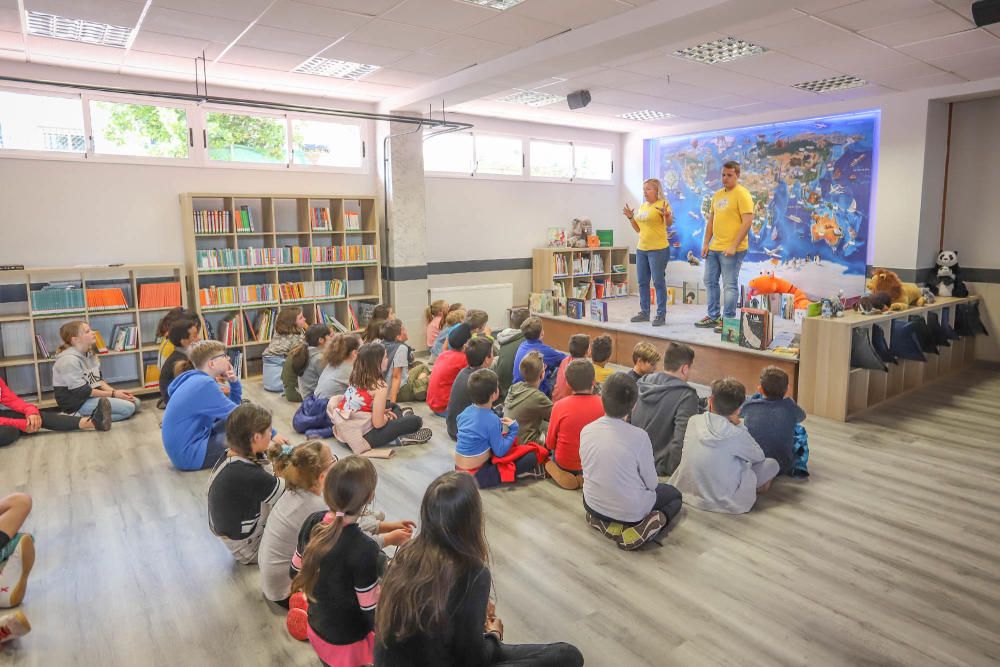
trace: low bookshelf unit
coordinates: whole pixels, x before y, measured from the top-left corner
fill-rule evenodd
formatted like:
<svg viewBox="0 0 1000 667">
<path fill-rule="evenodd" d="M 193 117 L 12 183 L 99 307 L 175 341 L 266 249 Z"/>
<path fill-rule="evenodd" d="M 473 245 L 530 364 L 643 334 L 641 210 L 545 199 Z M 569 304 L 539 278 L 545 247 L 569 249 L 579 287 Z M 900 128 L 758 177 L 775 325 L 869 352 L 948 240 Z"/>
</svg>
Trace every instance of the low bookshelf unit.
<svg viewBox="0 0 1000 667">
<path fill-rule="evenodd" d="M 537 248 L 533 250 L 533 269 L 532 292 L 555 289 L 561 297 L 586 299 L 623 297 L 629 295 L 628 273 L 629 255 L 628 247 L 605 247 L 581 248 L 553 247 Z"/>
<path fill-rule="evenodd" d="M 242 377 L 261 374 L 262 354 L 271 338 L 278 309 L 286 306 L 299 305 L 309 323 L 327 322 L 337 330 L 357 330 L 364 325 L 372 308 L 382 300 L 379 235 L 374 196 L 214 194 L 189 193 L 181 195 L 187 265 L 191 277 L 192 303 L 205 324 L 204 336 L 223 341 Z"/>
</svg>

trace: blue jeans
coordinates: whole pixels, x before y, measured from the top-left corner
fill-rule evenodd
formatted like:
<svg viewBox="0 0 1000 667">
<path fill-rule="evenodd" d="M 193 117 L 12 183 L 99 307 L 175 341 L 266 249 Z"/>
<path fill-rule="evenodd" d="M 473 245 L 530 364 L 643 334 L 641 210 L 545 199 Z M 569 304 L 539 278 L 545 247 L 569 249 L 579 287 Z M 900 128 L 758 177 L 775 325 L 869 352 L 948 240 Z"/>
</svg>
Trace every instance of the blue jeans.
<svg viewBox="0 0 1000 667">
<path fill-rule="evenodd" d="M 112 420 L 114 422 L 122 421 L 128 419 L 136 412 L 140 405 L 138 397 L 134 402 L 125 399 L 115 398 L 108 398 L 111 406 Z M 75 415 L 81 417 L 88 417 L 93 413 L 97 406 L 99 398 L 91 397 L 86 400 Z"/>
<path fill-rule="evenodd" d="M 210 434 L 207 442 L 205 458 L 202 465 L 202 469 L 213 468 L 226 450 L 228 446 L 226 435 L 226 419 L 221 419 L 216 421 Z"/>
<path fill-rule="evenodd" d="M 736 309 L 739 293 L 739 275 L 742 262 L 747 251 L 741 251 L 727 257 L 723 251 L 710 251 L 705 261 L 704 280 L 706 285 L 708 301 L 708 316 L 714 319 L 720 318 L 720 291 L 719 280 L 721 275 L 724 298 L 724 306 L 721 316 L 730 318 L 736 316 Z"/>
<path fill-rule="evenodd" d="M 637 249 L 637 272 L 639 284 L 640 311 L 648 315 L 650 308 L 649 286 L 651 276 L 656 292 L 657 317 L 665 316 L 666 306 L 666 288 L 665 273 L 670 254 L 669 248 L 646 251 Z"/>
</svg>

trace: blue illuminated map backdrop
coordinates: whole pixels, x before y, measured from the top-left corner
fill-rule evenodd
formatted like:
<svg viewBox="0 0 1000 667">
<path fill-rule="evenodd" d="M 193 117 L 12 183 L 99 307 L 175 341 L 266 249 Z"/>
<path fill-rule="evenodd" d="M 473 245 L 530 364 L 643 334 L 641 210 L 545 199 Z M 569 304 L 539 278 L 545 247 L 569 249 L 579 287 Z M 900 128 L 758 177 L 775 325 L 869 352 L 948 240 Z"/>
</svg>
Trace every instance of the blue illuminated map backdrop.
<svg viewBox="0 0 1000 667">
<path fill-rule="evenodd" d="M 750 236 L 750 246 L 741 277 L 743 284 L 763 270 L 773 270 L 817 298 L 842 288 L 848 295 L 860 293 L 870 251 L 869 234 L 874 202 L 873 184 L 877 155 L 879 113 L 874 111 L 682 136 L 645 140 L 644 174 L 661 179 L 674 214 L 673 249 L 668 278 L 688 277 L 692 272 L 677 265 L 691 253 L 700 257 L 705 220 L 713 193 L 721 187 L 721 164 L 732 159 L 742 164 L 741 183 L 750 190 L 756 206 Z"/>
</svg>

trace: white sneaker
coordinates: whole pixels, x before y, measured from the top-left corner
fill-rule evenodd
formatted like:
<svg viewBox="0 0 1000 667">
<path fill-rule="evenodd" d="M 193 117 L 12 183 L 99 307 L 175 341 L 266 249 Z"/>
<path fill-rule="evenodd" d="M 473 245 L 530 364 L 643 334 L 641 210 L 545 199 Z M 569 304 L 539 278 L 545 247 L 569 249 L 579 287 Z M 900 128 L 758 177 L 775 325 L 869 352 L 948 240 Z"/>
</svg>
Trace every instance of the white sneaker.
<svg viewBox="0 0 1000 667">
<path fill-rule="evenodd" d="M 23 636 L 30 632 L 31 628 L 27 618 L 21 610 L 17 610 L 0 616 L 0 644 Z"/>
<path fill-rule="evenodd" d="M 28 576 L 34 564 L 35 556 L 33 538 L 30 534 L 20 533 L 13 538 L 18 541 L 10 556 L 0 567 L 0 608 L 7 608 L 19 605 L 23 599 L 25 594 Z"/>
</svg>

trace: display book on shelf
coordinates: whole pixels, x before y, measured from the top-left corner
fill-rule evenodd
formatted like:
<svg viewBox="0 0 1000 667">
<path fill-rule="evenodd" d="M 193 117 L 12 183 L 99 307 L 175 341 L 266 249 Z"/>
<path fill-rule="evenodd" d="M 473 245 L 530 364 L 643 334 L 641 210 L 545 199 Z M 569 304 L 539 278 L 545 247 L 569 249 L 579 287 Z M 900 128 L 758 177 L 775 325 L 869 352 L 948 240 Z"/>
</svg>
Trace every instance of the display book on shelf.
<svg viewBox="0 0 1000 667">
<path fill-rule="evenodd" d="M 325 322 L 338 331 L 359 330 L 367 321 L 367 314 L 381 299 L 381 273 L 375 197 L 330 195 L 188 193 L 180 195 L 186 252 L 194 303 L 208 335 L 243 353 L 240 360 L 244 377 L 260 372 L 260 356 L 271 338 L 277 310 L 286 305 L 301 306 L 309 323 Z M 239 218 L 245 208 L 253 225 L 252 234 L 223 224 L 216 233 L 201 232 L 197 224 L 201 210 L 214 210 L 213 218 Z"/>
<path fill-rule="evenodd" d="M 4 286 L 5 301 L 0 304 L 0 375 L 16 393 L 42 407 L 53 407 L 51 369 L 60 343 L 59 327 L 73 320 L 86 320 L 97 334 L 96 351 L 102 359 L 102 376 L 122 389 L 141 394 L 158 389 L 158 383 L 148 381 L 152 375 L 158 380 L 159 365 L 156 326 L 164 314 L 173 307 L 186 307 L 183 266 L 170 264 L 116 264 L 116 265 L 33 268 L 0 273 L 0 285 Z"/>
<path fill-rule="evenodd" d="M 586 306 L 589 301 L 629 296 L 628 265 L 628 248 L 612 246 L 588 248 L 545 247 L 533 249 L 533 279 L 532 291 L 533 311 L 547 314 L 585 317 L 588 312 L 596 319 L 603 315 L 606 319 L 606 308 Z"/>
</svg>

